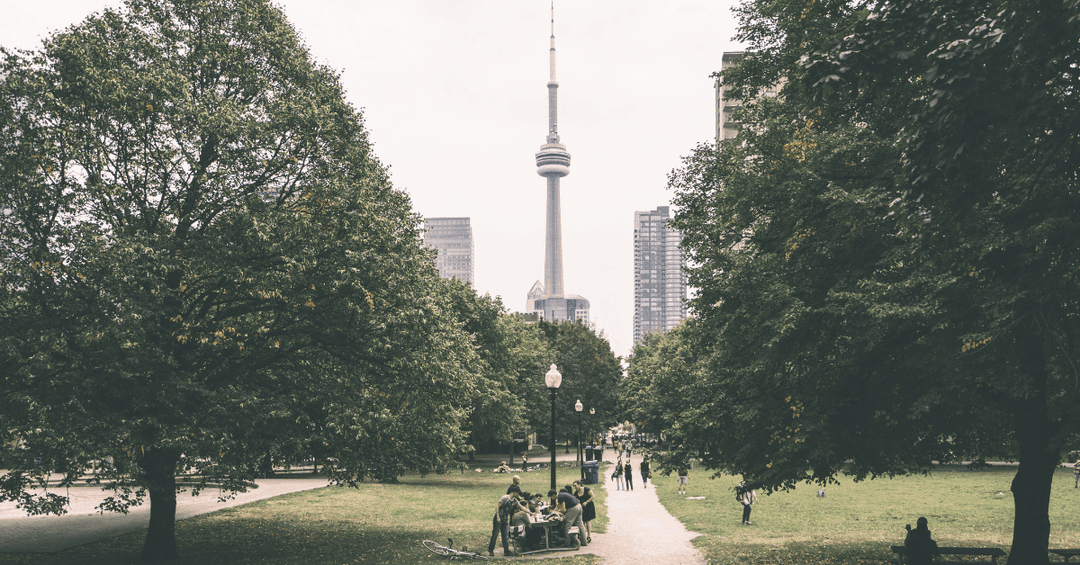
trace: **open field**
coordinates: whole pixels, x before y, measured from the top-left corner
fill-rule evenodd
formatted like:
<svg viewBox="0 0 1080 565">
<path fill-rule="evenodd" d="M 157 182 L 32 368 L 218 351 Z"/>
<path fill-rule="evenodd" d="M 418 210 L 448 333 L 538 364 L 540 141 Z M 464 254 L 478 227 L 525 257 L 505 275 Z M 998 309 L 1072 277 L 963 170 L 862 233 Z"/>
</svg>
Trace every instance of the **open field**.
<svg viewBox="0 0 1080 565">
<path fill-rule="evenodd" d="M 1016 467 L 1003 466 L 973 471 L 958 467 L 944 467 L 925 477 L 903 477 L 829 486 L 823 499 L 815 496 L 817 488 L 806 485 L 791 492 L 762 496 L 752 512 L 753 526 L 740 525 L 741 510 L 731 491 L 738 479 L 723 477 L 710 481 L 705 470 L 692 470 L 688 496 L 706 498 L 690 501 L 676 494 L 676 479 L 655 473 L 653 481 L 665 506 L 692 531 L 705 534 L 693 541 L 711 564 L 842 565 L 895 563 L 888 546 L 903 543 L 904 526 L 925 515 L 940 545 L 1009 547 L 1012 528 L 1012 499 L 1009 487 Z M 455 538 L 455 545 L 486 551 L 494 502 L 510 482 L 509 475 L 470 471 L 438 476 L 407 476 L 397 485 L 365 484 L 358 489 L 332 487 L 273 498 L 177 523 L 182 565 L 271 564 L 435 563 L 440 561 L 422 549 L 419 540 Z M 0 554 L 0 564 L 57 565 L 135 563 L 144 533 L 123 536 L 52 555 Z M 1056 475 L 1051 507 L 1052 547 L 1080 547 L 1080 522 L 1070 510 L 1080 501 L 1080 489 L 1074 489 L 1071 471 L 1062 468 Z M 524 490 L 546 492 L 550 475 L 543 471 L 522 473 Z M 598 488 L 598 515 L 593 532 L 605 532 L 604 491 Z M 554 563 L 598 563 L 596 556 L 563 554 Z M 559 486 L 578 477 L 577 468 L 559 468 Z"/>
<path fill-rule="evenodd" d="M 458 474 L 403 477 L 400 484 L 362 484 L 360 488 L 330 487 L 287 495 L 224 510 L 177 523 L 177 537 L 181 559 L 170 565 L 295 565 L 324 565 L 446 562 L 421 548 L 421 540 L 431 539 L 445 544 L 448 537 L 455 539 L 455 547 L 463 546 L 486 553 L 495 503 L 510 483 L 510 475 L 468 471 Z M 0 565 L 96 565 L 136 563 L 145 536 L 144 532 L 126 535 L 50 555 L 0 553 Z M 523 490 L 547 493 L 551 474 L 547 470 L 521 473 Z M 557 477 L 560 488 L 578 478 L 579 469 L 562 467 Z M 596 556 L 576 555 L 556 559 L 554 563 L 595 564 Z M 593 532 L 603 532 L 607 515 L 600 515 L 593 523 Z M 599 490 L 597 506 L 598 514 L 602 514 L 604 491 Z"/>
<path fill-rule="evenodd" d="M 1011 542 L 1013 519 L 1013 500 L 1009 488 L 1016 470 L 1015 466 L 995 466 L 971 472 L 961 466 L 944 466 L 930 475 L 858 482 L 847 479 L 826 488 L 826 496 L 818 499 L 816 486 L 804 485 L 791 492 L 760 495 L 751 515 L 752 526 L 741 526 L 741 507 L 732 493 L 739 480 L 730 476 L 709 480 L 707 471 L 692 471 L 688 497 L 705 496 L 704 500 L 688 500 L 677 494 L 676 476 L 654 476 L 662 503 L 692 531 L 704 534 L 693 542 L 712 564 L 873 564 L 896 563 L 888 546 L 903 544 L 905 523 L 914 526 L 918 517 L 926 516 L 935 539 L 943 546 L 999 547 L 1007 551 Z M 1070 470 L 1060 468 L 1055 476 L 1050 512 L 1052 528 L 1050 548 L 1080 548 L 1080 522 L 1075 511 L 1080 498 Z"/>
</svg>

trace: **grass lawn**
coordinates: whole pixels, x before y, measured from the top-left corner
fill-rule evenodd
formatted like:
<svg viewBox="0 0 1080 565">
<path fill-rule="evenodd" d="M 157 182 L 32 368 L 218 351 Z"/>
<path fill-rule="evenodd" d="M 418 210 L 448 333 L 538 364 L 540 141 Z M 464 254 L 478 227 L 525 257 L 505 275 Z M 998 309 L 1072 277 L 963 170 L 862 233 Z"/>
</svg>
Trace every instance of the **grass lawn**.
<svg viewBox="0 0 1080 565">
<path fill-rule="evenodd" d="M 486 553 L 496 501 L 510 484 L 510 475 L 470 471 L 460 474 L 403 477 L 400 484 L 362 484 L 360 488 L 330 487 L 273 498 L 177 522 L 177 537 L 181 559 L 169 563 L 179 565 L 285 565 L 397 564 L 446 562 L 421 548 L 421 540 L 430 539 L 445 544 L 448 537 L 455 540 L 454 546 Z M 0 564 L 57 565 L 93 565 L 136 563 L 146 532 L 126 535 L 50 555 L 0 553 Z M 550 480 L 549 470 L 521 473 L 523 490 L 547 493 Z M 554 563 L 591 564 L 599 561 L 596 556 L 561 553 Z M 560 488 L 578 478 L 579 469 L 560 467 L 557 479 Z M 594 531 L 604 531 L 606 513 L 593 522 Z M 599 490 L 597 504 L 598 514 L 603 514 L 603 490 Z M 500 542 L 495 553 L 501 555 Z"/>
<path fill-rule="evenodd" d="M 827 486 L 825 498 L 818 498 L 816 486 L 804 485 L 791 492 L 761 495 L 751 514 L 751 526 L 741 525 L 741 506 L 734 498 L 735 476 L 708 480 L 708 471 L 692 471 L 687 497 L 706 497 L 694 501 L 677 494 L 677 477 L 653 476 L 662 503 L 692 531 L 704 534 L 693 541 L 711 564 L 767 564 L 783 565 L 896 563 L 889 545 L 903 545 L 905 523 L 914 526 L 917 518 L 924 515 L 939 546 L 999 547 L 1008 552 L 1013 528 L 1013 500 L 1009 488 L 1016 470 L 1014 466 L 998 466 L 971 472 L 960 466 L 943 466 L 930 475 L 858 482 L 843 478 L 840 485 Z M 1080 490 L 1074 489 L 1072 471 L 1060 468 L 1055 476 L 1050 509 L 1052 548 L 1080 548 L 1080 523 L 1075 516 L 1074 506 L 1080 501 Z"/>
</svg>

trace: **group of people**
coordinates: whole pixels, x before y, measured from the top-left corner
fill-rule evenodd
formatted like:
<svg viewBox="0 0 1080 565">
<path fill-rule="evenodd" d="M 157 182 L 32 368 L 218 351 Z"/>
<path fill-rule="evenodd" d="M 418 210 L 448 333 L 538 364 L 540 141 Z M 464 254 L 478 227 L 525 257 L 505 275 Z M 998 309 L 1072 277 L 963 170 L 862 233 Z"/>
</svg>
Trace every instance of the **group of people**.
<svg viewBox="0 0 1080 565">
<path fill-rule="evenodd" d="M 619 457 L 611 478 L 616 481 L 617 490 L 633 490 L 633 466 L 628 457 L 625 465 L 623 459 Z M 644 458 L 639 465 L 639 469 L 643 486 L 647 488 L 648 484 L 648 480 L 652 475 L 649 461 Z"/>
<path fill-rule="evenodd" d="M 516 474 L 506 492 L 497 502 L 493 519 L 493 526 L 488 551 L 489 555 L 493 556 L 497 540 L 501 537 L 504 555 L 511 555 L 509 535 L 510 528 L 516 526 L 527 526 L 532 523 L 555 520 L 562 520 L 562 533 L 568 546 L 572 545 L 572 539 L 568 534 L 571 527 L 577 526 L 580 545 L 585 546 L 592 541 L 590 523 L 596 516 L 592 490 L 583 485 L 581 481 L 576 481 L 559 491 L 549 489 L 547 502 L 539 493 L 533 494 L 522 490 L 520 486 L 521 478 Z M 539 528 L 527 529 L 526 546 L 535 546 L 543 533 Z"/>
</svg>

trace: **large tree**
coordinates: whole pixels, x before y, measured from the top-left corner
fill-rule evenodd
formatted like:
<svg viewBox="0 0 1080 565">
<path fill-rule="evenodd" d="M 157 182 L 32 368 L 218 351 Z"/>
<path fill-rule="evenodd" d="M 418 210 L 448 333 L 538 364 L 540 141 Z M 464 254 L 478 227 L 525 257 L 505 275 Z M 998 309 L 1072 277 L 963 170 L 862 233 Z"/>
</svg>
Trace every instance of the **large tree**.
<svg viewBox="0 0 1080 565">
<path fill-rule="evenodd" d="M 34 497 L 32 477 L 55 471 L 69 484 L 92 465 L 102 469 L 98 477 L 118 489 L 104 509 L 125 510 L 149 492 L 152 513 L 143 556 L 164 559 L 175 555 L 176 474 L 186 472 L 233 489 L 252 476 L 259 461 L 277 454 L 313 454 L 335 481 L 349 483 L 370 475 L 391 479 L 406 468 L 429 472 L 446 469 L 463 446 L 462 426 L 477 382 L 477 355 L 420 240 L 420 219 L 373 154 L 358 111 L 346 102 L 336 73 L 315 64 L 280 11 L 263 0 L 130 0 L 122 11 L 106 10 L 49 37 L 37 52 L 3 51 L 0 84 L 0 391 L 1 499 L 14 499 L 30 512 L 62 512 L 62 499 Z"/>
<path fill-rule="evenodd" d="M 537 325 L 544 336 L 550 351 L 549 364 L 554 363 L 564 378 L 556 396 L 556 437 L 577 438 L 579 417 L 583 430 L 596 430 L 600 422 L 613 422 L 618 420 L 618 386 L 622 376 L 622 369 L 619 358 L 614 354 L 607 339 L 588 325 L 580 322 L 550 322 L 540 321 Z M 550 425 L 550 398 L 546 395 L 542 406 L 547 408 L 541 429 L 546 433 Z M 532 385 L 543 392 L 543 377 L 547 370 L 532 376 Z M 582 400 L 583 410 L 580 416 L 575 409 L 576 400 Z M 595 408 L 596 414 L 590 417 L 590 408 Z"/>
<path fill-rule="evenodd" d="M 1067 441 L 1080 427 L 1076 365 L 1080 255 L 1076 156 L 1078 15 L 1076 2 L 865 1 L 747 1 L 740 9 L 740 37 L 750 48 L 744 63 L 722 74 L 734 97 L 749 101 L 740 116 L 745 126 L 733 142 L 700 147 L 671 179 L 680 211 L 675 220 L 692 259 L 691 284 L 700 288 L 689 327 L 706 377 L 693 386 L 698 401 L 681 405 L 679 438 L 713 467 L 746 475 L 749 486 L 786 489 L 801 481 L 829 481 L 844 469 L 859 478 L 924 471 L 951 452 L 972 456 L 1015 456 L 1020 465 L 1012 487 L 1016 509 L 1011 563 L 1047 563 L 1051 477 Z M 758 97 L 775 84 L 783 84 L 779 97 Z"/>
</svg>

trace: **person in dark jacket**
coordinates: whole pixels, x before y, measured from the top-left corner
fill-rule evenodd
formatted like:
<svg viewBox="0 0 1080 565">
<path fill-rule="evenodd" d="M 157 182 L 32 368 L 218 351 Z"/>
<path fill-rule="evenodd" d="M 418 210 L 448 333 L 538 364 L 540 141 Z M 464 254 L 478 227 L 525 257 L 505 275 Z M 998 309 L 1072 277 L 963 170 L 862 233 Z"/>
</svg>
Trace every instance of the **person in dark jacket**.
<svg viewBox="0 0 1080 565">
<path fill-rule="evenodd" d="M 906 526 L 908 532 L 905 539 L 905 546 L 906 550 L 905 563 L 912 565 L 931 565 L 938 552 L 937 544 L 931 537 L 931 533 L 928 527 L 928 521 L 924 516 L 917 519 L 917 525 L 915 529 L 911 529 L 910 525 Z"/>
<path fill-rule="evenodd" d="M 650 464 L 647 459 L 643 459 L 639 466 L 642 480 L 643 487 L 647 488 L 648 480 L 651 474 Z"/>
</svg>

